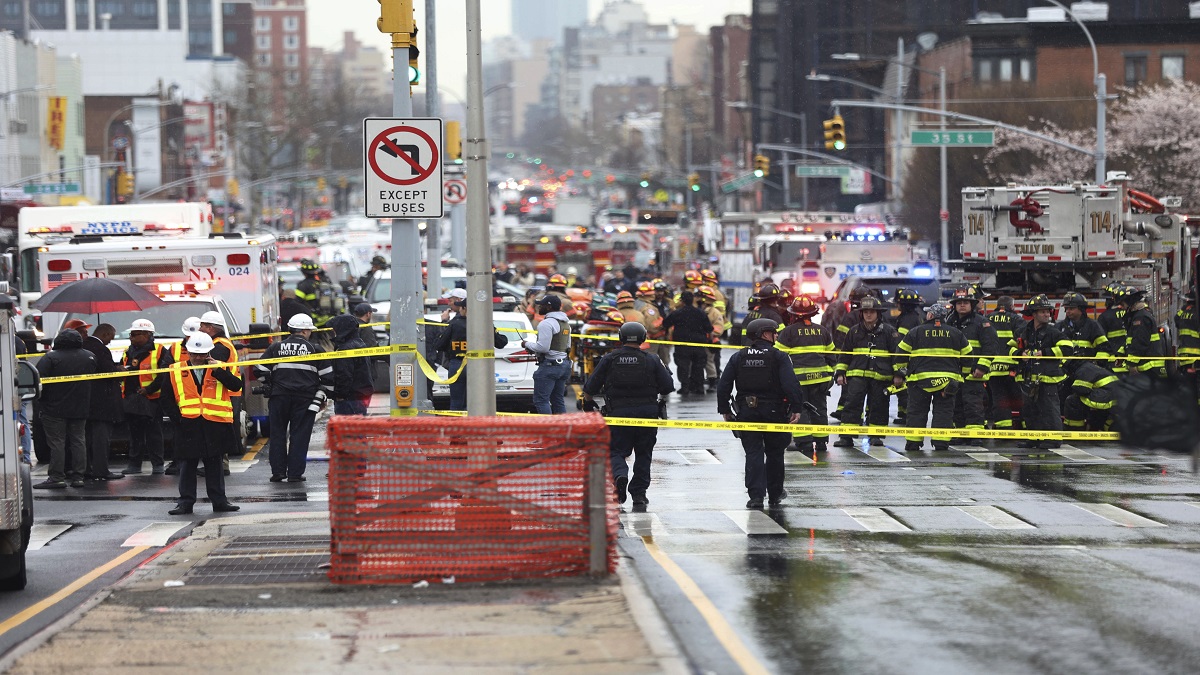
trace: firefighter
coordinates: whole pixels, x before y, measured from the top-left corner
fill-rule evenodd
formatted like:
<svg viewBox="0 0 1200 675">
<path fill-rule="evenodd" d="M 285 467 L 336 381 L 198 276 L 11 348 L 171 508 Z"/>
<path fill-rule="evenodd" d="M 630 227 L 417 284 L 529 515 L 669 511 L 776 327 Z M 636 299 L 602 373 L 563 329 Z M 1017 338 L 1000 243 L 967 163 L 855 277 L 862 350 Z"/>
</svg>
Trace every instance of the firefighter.
<svg viewBox="0 0 1200 675">
<path fill-rule="evenodd" d="M 902 288 L 897 290 L 895 298 L 896 309 L 889 313 L 889 321 L 896 329 L 901 339 L 912 329 L 924 323 L 925 314 L 922 310 L 924 303 L 923 298 L 914 290 L 907 288 Z M 907 396 L 903 386 L 898 387 L 894 386 L 888 388 L 888 393 L 897 395 L 897 417 L 893 422 L 900 426 L 906 426 L 907 402 Z"/>
<path fill-rule="evenodd" d="M 862 299 L 872 295 L 872 291 L 865 286 L 858 286 L 849 293 L 850 308 L 840 318 L 838 324 L 832 332 L 836 351 L 844 351 L 845 340 L 851 329 L 861 321 L 861 315 L 856 311 Z M 839 399 L 835 410 L 829 416 L 840 420 L 844 411 L 846 391 L 843 387 L 839 392 Z"/>
<path fill-rule="evenodd" d="M 697 289 L 696 296 L 700 307 L 705 313 L 712 326 L 711 343 L 715 345 L 720 345 L 720 336 L 724 331 L 725 318 L 723 313 L 716 308 L 715 304 L 717 301 L 716 294 L 710 286 L 702 286 Z M 708 358 L 705 365 L 707 387 L 709 394 L 715 392 L 717 379 L 720 373 L 720 363 L 721 351 L 720 346 L 708 349 Z"/>
<path fill-rule="evenodd" d="M 752 299 L 757 301 L 757 307 L 752 307 L 743 320 L 741 334 L 741 343 L 744 347 L 750 343 L 747 337 L 747 329 L 750 323 L 759 318 L 766 318 L 775 321 L 778 331 L 784 324 L 783 316 L 779 313 L 777 304 L 780 290 L 774 283 L 765 283 L 755 293 Z"/>
<path fill-rule="evenodd" d="M 1175 333 L 1177 337 L 1177 346 L 1176 355 L 1181 358 L 1177 362 L 1179 371 L 1185 373 L 1186 377 L 1195 385 L 1197 361 L 1200 360 L 1200 315 L 1198 317 L 1195 290 L 1190 290 L 1184 297 L 1185 303 L 1177 312 L 1174 317 Z"/>
<path fill-rule="evenodd" d="M 643 324 L 631 321 L 623 323 L 618 332 L 620 346 L 603 357 L 583 386 L 583 399 L 590 404 L 594 396 L 602 393 L 605 400 L 604 414 L 616 417 L 653 419 L 661 417 L 666 395 L 674 390 L 673 380 L 659 359 L 641 348 L 647 334 Z M 634 509 L 642 509 L 649 504 L 646 493 L 651 481 L 652 454 L 657 437 L 657 427 L 637 427 L 613 425 L 610 429 L 610 458 L 618 503 L 625 503 L 628 493 L 632 495 Z M 631 480 L 626 458 L 636 452 Z"/>
<path fill-rule="evenodd" d="M 305 278 L 296 285 L 295 296 L 308 307 L 315 326 L 321 326 L 341 310 L 334 307 L 334 294 L 331 285 L 324 278 L 324 272 L 320 265 L 310 259 L 302 259 L 300 269 Z"/>
<path fill-rule="evenodd" d="M 791 306 L 794 299 L 792 292 L 786 288 L 781 287 L 779 295 L 774 304 L 781 317 L 781 330 L 795 320 L 795 317 L 787 311 Z"/>
<path fill-rule="evenodd" d="M 728 314 L 727 309 L 727 298 L 719 288 L 719 279 L 716 273 L 710 269 L 706 268 L 699 271 L 704 285 L 712 289 L 716 297 L 716 299 L 713 306 L 725 316 Z M 726 325 L 726 330 L 730 329 L 732 325 Z"/>
<path fill-rule="evenodd" d="M 803 295 L 794 300 L 788 310 L 796 319 L 778 335 L 777 346 L 790 356 L 794 372 L 801 386 L 805 402 L 801 422 L 805 424 L 828 425 L 827 401 L 837 360 L 830 330 L 811 319 L 819 312 L 819 307 L 810 297 Z M 827 452 L 828 433 L 814 433 L 810 435 L 798 435 L 794 437 L 796 449 L 802 451 Z"/>
<path fill-rule="evenodd" d="M 888 398 L 887 389 L 893 378 L 893 356 L 900 341 L 900 336 L 894 327 L 881 321 L 882 302 L 868 295 L 859 302 L 860 323 L 850 330 L 844 343 L 843 353 L 839 356 L 835 378 L 837 384 L 843 388 L 845 404 L 841 421 L 846 424 L 861 425 L 865 403 L 867 409 L 868 425 L 885 427 L 888 423 Z M 842 433 L 834 447 L 854 447 L 855 435 Z M 869 444 L 875 446 L 885 445 L 882 437 L 870 436 Z"/>
<path fill-rule="evenodd" d="M 896 386 L 906 385 L 908 394 L 907 408 L 908 412 L 907 424 L 908 428 L 933 428 L 932 442 L 934 450 L 948 450 L 957 391 L 963 380 L 960 357 L 970 354 L 972 348 L 963 333 L 947 322 L 952 310 L 945 304 L 936 304 L 926 308 L 926 322 L 908 332 L 899 344 L 893 381 Z M 922 450 L 923 436 L 906 435 L 905 453 Z M 932 425 L 928 419 L 932 407 Z"/>
<path fill-rule="evenodd" d="M 1026 322 L 1022 316 L 1013 311 L 1014 299 L 1010 296 L 1005 295 L 997 298 L 997 308 L 988 318 L 995 328 L 998 341 L 999 353 L 993 360 L 988 382 L 988 392 L 990 396 L 990 420 L 995 429 L 1011 429 L 1014 425 L 1014 413 L 1019 413 L 1023 403 L 1021 391 L 1016 380 L 1018 362 L 1012 358 L 1016 351 L 1016 338 L 1024 329 Z"/>
<path fill-rule="evenodd" d="M 729 360 L 718 384 L 718 412 L 728 421 L 774 423 L 797 423 L 804 406 L 803 393 L 795 376 L 790 359 L 774 346 L 779 323 L 760 318 L 751 322 L 746 328 L 750 345 L 742 349 Z M 746 509 L 762 509 L 766 497 L 771 506 L 778 506 L 786 496 L 784 488 L 784 452 L 791 440 L 790 432 L 740 431 L 739 437 L 745 452 L 745 484 L 749 498 Z M 737 392 L 735 402 L 733 398 L 735 384 Z"/>
<path fill-rule="evenodd" d="M 1162 339 L 1155 318 L 1144 301 L 1147 291 L 1141 288 L 1125 287 L 1118 300 L 1125 311 L 1124 320 L 1127 340 L 1125 350 L 1127 357 L 1127 367 L 1129 371 L 1161 377 L 1166 376 L 1165 363 L 1165 343 Z"/>
<path fill-rule="evenodd" d="M 638 284 L 636 309 L 642 312 L 643 318 L 643 325 L 646 329 L 649 340 L 665 341 L 666 332 L 663 326 L 664 318 L 655 302 L 656 293 L 653 282 L 643 281 Z M 643 349 L 657 356 L 669 373 L 670 345 L 659 342 L 648 342 L 643 343 Z"/>
<path fill-rule="evenodd" d="M 644 319 L 644 314 L 635 307 L 636 301 L 633 295 L 628 291 L 621 291 L 616 298 L 616 306 L 622 315 L 625 317 L 624 322 L 631 322 L 643 323 Z"/>
<path fill-rule="evenodd" d="M 1106 340 L 1111 355 L 1124 355 L 1127 336 L 1124 321 L 1125 311 L 1118 301 L 1118 297 L 1122 294 L 1124 286 L 1116 281 L 1107 285 L 1104 289 L 1106 309 L 1096 319 L 1098 323 L 1105 332 Z M 1113 360 L 1107 367 L 1119 375 L 1127 373 L 1127 367 L 1123 360 Z"/>
<path fill-rule="evenodd" d="M 986 383 L 991 367 L 992 357 L 1000 354 L 997 335 L 990 321 L 976 312 L 980 298 L 975 290 L 969 287 L 960 287 L 953 292 L 952 303 L 954 313 L 946 322 L 962 331 L 971 347 L 971 358 L 961 360 L 960 367 L 964 380 L 956 396 L 954 420 L 956 428 L 985 430 L 988 413 Z"/>
<path fill-rule="evenodd" d="M 358 289 L 365 294 L 367 287 L 372 279 L 374 279 L 378 272 L 387 270 L 390 266 L 387 260 L 381 255 L 374 255 L 370 261 L 370 269 L 356 280 Z"/>
<path fill-rule="evenodd" d="M 1111 421 L 1110 415 L 1116 400 L 1116 387 L 1119 379 L 1114 373 L 1094 363 L 1077 359 L 1071 359 L 1066 362 L 1065 369 L 1072 381 L 1070 386 L 1071 392 L 1066 398 L 1063 408 L 1063 425 L 1065 429 L 1073 431 L 1106 431 Z"/>
<path fill-rule="evenodd" d="M 1105 331 L 1097 321 L 1087 316 L 1087 312 L 1090 303 L 1081 293 L 1071 292 L 1064 296 L 1062 303 L 1065 310 L 1066 318 L 1055 326 L 1073 343 L 1073 356 L 1092 358 L 1109 351 Z"/>
<path fill-rule="evenodd" d="M 1027 358 L 1021 361 L 1019 375 L 1024 398 L 1021 416 L 1026 429 L 1032 430 L 1058 432 L 1062 431 L 1062 424 L 1059 388 L 1067 377 L 1063 369 L 1062 357 L 1071 355 L 1072 344 L 1053 323 L 1053 306 L 1046 295 L 1040 294 L 1030 300 L 1022 312 L 1031 319 L 1018 338 L 1018 349 L 1021 357 L 1042 356 L 1060 358 Z M 1018 447 L 1048 449 L 1061 447 L 1061 440 L 1053 439 L 1035 440 L 1031 438 L 1018 443 Z"/>
<path fill-rule="evenodd" d="M 561 311 L 569 320 L 573 320 L 577 318 L 582 319 L 576 316 L 577 311 L 566 292 L 567 284 L 567 278 L 561 274 L 554 274 L 548 279 L 545 290 L 545 294 L 555 296 L 560 299 Z M 537 325 L 545 316 L 535 313 L 535 317 L 534 324 Z M 535 302 L 535 310 L 537 305 Z"/>
<path fill-rule="evenodd" d="M 654 289 L 654 304 L 658 309 L 661 316 L 665 319 L 673 308 L 672 290 L 669 284 L 659 277 L 651 281 Z"/>
</svg>

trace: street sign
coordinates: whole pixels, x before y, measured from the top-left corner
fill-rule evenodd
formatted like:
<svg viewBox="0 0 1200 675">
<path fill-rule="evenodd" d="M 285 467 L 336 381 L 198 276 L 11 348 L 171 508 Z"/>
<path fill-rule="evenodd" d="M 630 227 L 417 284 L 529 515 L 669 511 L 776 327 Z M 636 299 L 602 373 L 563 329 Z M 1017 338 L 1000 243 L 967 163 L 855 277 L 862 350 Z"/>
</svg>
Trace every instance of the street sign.
<svg viewBox="0 0 1200 675">
<path fill-rule="evenodd" d="M 467 185 L 465 180 L 456 178 L 451 178 L 444 181 L 443 198 L 446 203 L 453 205 L 464 203 L 467 197 Z"/>
<path fill-rule="evenodd" d="M 994 129 L 980 129 L 982 130 L 958 131 L 953 130 L 941 131 L 932 131 L 912 130 L 910 138 L 910 145 L 915 146 L 981 147 L 991 147 L 995 145 L 995 134 Z"/>
<path fill-rule="evenodd" d="M 129 139 L 124 136 L 117 136 L 112 139 L 111 143 L 113 148 L 117 150 L 125 149 L 129 147 Z"/>
<path fill-rule="evenodd" d="M 743 175 L 730 181 L 721 184 L 721 191 L 727 194 L 732 193 L 756 181 L 761 180 L 761 177 L 752 172 Z"/>
<path fill-rule="evenodd" d="M 442 120 L 435 118 L 369 118 L 364 121 L 364 181 L 366 197 L 365 215 L 370 218 L 439 218 L 444 216 L 443 195 L 443 154 L 440 141 L 442 137 Z"/>
<path fill-rule="evenodd" d="M 851 167 L 842 165 L 796 165 L 795 170 L 796 177 L 830 177 L 843 178 L 851 176 Z"/>
<path fill-rule="evenodd" d="M 41 184 L 30 184 L 24 186 L 24 193 L 28 195 L 72 195 L 80 193 L 80 187 L 78 183 L 43 183 Z"/>
</svg>

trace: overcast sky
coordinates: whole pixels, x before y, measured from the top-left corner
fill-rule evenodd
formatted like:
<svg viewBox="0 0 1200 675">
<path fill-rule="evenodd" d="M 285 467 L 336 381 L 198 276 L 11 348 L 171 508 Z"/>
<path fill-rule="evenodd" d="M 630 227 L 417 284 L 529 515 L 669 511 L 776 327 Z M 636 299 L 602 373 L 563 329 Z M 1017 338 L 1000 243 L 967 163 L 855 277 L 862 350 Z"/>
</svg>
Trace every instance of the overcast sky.
<svg viewBox="0 0 1200 675">
<path fill-rule="evenodd" d="M 365 43 L 390 52 L 390 39 L 377 31 L 376 20 L 379 15 L 379 3 L 375 0 L 308 0 L 309 45 L 340 50 L 344 31 L 352 31 Z M 461 96 L 465 87 L 466 67 L 465 0 L 437 0 L 439 87 Z M 751 0 L 644 0 L 652 22 L 692 24 L 704 33 L 713 25 L 722 24 L 726 14 L 750 14 Z M 510 33 L 510 3 L 506 0 L 481 0 L 484 40 Z M 414 0 L 419 27 L 424 31 L 424 11 L 426 0 Z M 594 19 L 604 4 L 604 0 L 590 0 L 590 14 Z M 423 47 L 425 38 L 418 37 L 419 44 Z"/>
</svg>

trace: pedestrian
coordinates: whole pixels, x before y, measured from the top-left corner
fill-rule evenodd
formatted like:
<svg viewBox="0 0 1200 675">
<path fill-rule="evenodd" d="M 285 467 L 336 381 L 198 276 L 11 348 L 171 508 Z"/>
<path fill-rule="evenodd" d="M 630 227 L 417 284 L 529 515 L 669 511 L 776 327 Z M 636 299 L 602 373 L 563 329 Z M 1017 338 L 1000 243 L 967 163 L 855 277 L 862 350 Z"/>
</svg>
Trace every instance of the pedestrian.
<svg viewBox="0 0 1200 675">
<path fill-rule="evenodd" d="M 971 358 L 961 360 L 960 364 L 963 380 L 956 397 L 954 419 L 955 427 L 971 430 L 985 430 L 989 411 L 986 387 L 987 378 L 991 370 L 991 358 L 1001 354 L 995 330 L 990 321 L 976 312 L 980 297 L 974 288 L 966 286 L 954 289 L 952 301 L 954 312 L 946 322 L 961 331 L 971 347 Z"/>
<path fill-rule="evenodd" d="M 366 415 L 374 391 L 370 356 L 336 358 L 331 360 L 334 371 L 334 415 Z M 359 334 L 359 320 L 352 315 L 338 315 L 327 324 L 333 334 L 333 344 L 336 352 L 342 352 L 367 348 Z"/>
<path fill-rule="evenodd" d="M 316 415 L 333 392 L 334 380 L 333 367 L 324 360 L 306 358 L 282 363 L 254 363 L 255 373 L 268 389 L 268 420 L 270 429 L 269 458 L 272 474 L 269 482 L 303 482 L 310 439 Z M 309 340 L 315 327 L 309 315 L 299 314 L 292 317 L 288 325 L 291 334 L 283 340 L 271 344 L 262 356 L 261 362 L 278 358 L 309 357 L 325 352 Z"/>
<path fill-rule="evenodd" d="M 811 320 L 821 309 L 809 296 L 801 295 L 795 299 L 788 311 L 797 319 L 780 332 L 776 344 L 777 348 L 790 356 L 794 372 L 804 395 L 805 404 L 800 423 L 824 426 L 828 424 L 827 405 L 837 359 L 834 350 L 832 335 L 828 328 Z M 810 434 L 800 434 L 793 437 L 796 449 L 801 451 L 826 452 L 828 433 L 818 432 Z"/>
<path fill-rule="evenodd" d="M 521 340 L 522 347 L 538 356 L 538 366 L 534 374 L 534 391 L 533 400 L 536 411 L 540 414 L 565 414 L 564 394 L 571 372 L 571 364 L 567 357 L 571 346 L 570 327 L 567 316 L 562 310 L 562 300 L 556 295 L 548 293 L 538 299 L 535 306 L 537 312 L 545 317 L 537 325 L 537 336 L 535 341 Z"/>
<path fill-rule="evenodd" d="M 600 394 L 604 396 L 606 417 L 654 419 L 662 416 L 665 396 L 674 390 L 670 375 L 658 357 L 641 349 L 648 333 L 642 323 L 629 321 L 623 324 L 618 333 L 620 348 L 605 354 L 583 386 L 583 399 L 594 406 L 593 397 Z M 634 509 L 644 509 L 649 503 L 646 493 L 651 481 L 652 456 L 657 437 L 657 427 L 624 426 L 612 425 L 610 429 L 610 454 L 614 485 L 618 502 L 624 504 L 628 495 L 632 495 Z M 636 453 L 631 480 L 626 458 Z"/>
<path fill-rule="evenodd" d="M 871 296 L 866 296 L 859 303 L 860 322 L 852 328 L 845 339 L 844 346 L 836 367 L 835 382 L 845 390 L 845 405 L 841 422 L 854 426 L 861 425 L 865 403 L 867 410 L 867 423 L 872 426 L 884 426 L 888 425 L 889 397 L 887 390 L 893 379 L 893 354 L 897 353 L 900 337 L 895 328 L 881 320 L 882 302 Z M 855 435 L 842 433 L 834 447 L 854 447 Z M 871 436 L 868 444 L 882 447 L 885 441 L 879 436 Z"/>
<path fill-rule="evenodd" d="M 995 429 L 1012 429 L 1014 425 L 1014 417 L 1019 415 L 1022 404 L 1022 395 L 1016 379 L 1019 364 L 1012 357 L 1016 352 L 1016 339 L 1024 329 L 1026 322 L 1020 315 L 1013 311 L 1014 299 L 1010 296 L 1004 295 L 997 298 L 996 309 L 988 318 L 995 329 L 998 341 L 999 355 L 992 359 L 992 366 L 987 385 L 990 401 L 989 419 Z"/>
<path fill-rule="evenodd" d="M 1024 396 L 1022 416 L 1026 430 L 1058 432 L 1063 430 L 1059 388 L 1066 379 L 1061 358 L 1072 355 L 1072 344 L 1052 322 L 1053 306 L 1046 295 L 1040 294 L 1033 297 L 1026 305 L 1023 313 L 1031 319 L 1018 339 L 1019 354 L 1026 357 L 1020 364 L 1019 378 Z M 1017 446 L 1027 448 L 1053 449 L 1061 446 L 1061 440 L 1047 434 L 1041 436 L 1042 440 L 1031 438 L 1019 442 Z M 1028 357 L 1058 357 L 1054 358 L 1032 358 Z"/>
<path fill-rule="evenodd" d="M 954 405 L 957 391 L 963 380 L 960 361 L 971 352 L 971 347 L 963 333 L 946 322 L 952 311 L 948 305 L 939 303 L 925 308 L 927 322 L 910 330 L 899 344 L 893 382 L 898 387 L 903 384 L 907 390 L 907 427 L 912 428 L 934 428 L 933 445 L 935 450 L 947 450 L 953 425 Z M 924 436 L 906 435 L 905 452 L 916 452 L 922 449 Z M 929 416 L 932 408 L 932 424 Z"/>
<path fill-rule="evenodd" d="M 213 358 L 214 340 L 204 332 L 196 332 L 187 341 L 188 361 L 171 364 L 168 375 L 169 386 L 164 387 L 163 406 L 178 431 L 175 441 L 175 455 L 180 462 L 178 485 L 179 496 L 175 507 L 167 512 L 171 515 L 192 514 L 197 497 L 197 474 L 202 461 L 205 469 L 206 492 L 214 512 L 235 512 L 241 508 L 228 500 L 220 461 L 236 432 L 234 425 L 234 413 L 230 393 L 242 389 L 243 381 L 231 368 L 218 365 L 226 362 Z M 220 367 L 195 368 L 195 366 L 216 366 Z"/>
<path fill-rule="evenodd" d="M 680 295 L 679 306 L 664 320 L 663 327 L 668 330 L 670 340 L 676 343 L 673 347 L 678 380 L 680 384 L 679 391 L 681 396 L 705 395 L 705 369 L 708 358 L 706 347 L 700 346 L 710 344 L 713 326 L 707 315 L 700 308 L 694 307 L 694 294 L 690 291 L 683 291 Z"/>
<path fill-rule="evenodd" d="M 81 379 L 72 381 L 44 384 L 37 406 L 40 410 L 40 418 L 51 453 L 51 459 L 46 480 L 32 486 L 39 489 L 57 489 L 84 486 L 83 472 L 86 466 L 86 427 L 92 387 L 92 381 Z M 95 359 L 89 351 L 83 349 L 83 339 L 77 330 L 63 329 L 53 341 L 52 349 L 39 360 L 36 367 L 41 378 L 84 376 L 94 374 L 97 368 Z"/>
<path fill-rule="evenodd" d="M 373 315 L 373 307 L 368 303 L 362 302 L 355 305 L 352 311 L 359 324 L 359 336 L 364 343 L 364 347 L 373 348 L 378 346 L 378 338 L 375 332 L 374 326 L 368 325 L 372 323 Z"/>
<path fill-rule="evenodd" d="M 110 471 L 109 456 L 113 426 L 122 420 L 120 379 L 110 377 L 92 380 L 86 428 L 87 440 L 87 457 L 85 479 L 100 481 L 124 479 L 124 474 Z M 99 324 L 89 336 L 88 331 L 92 326 L 78 319 L 73 319 L 64 324 L 64 328 L 74 328 L 83 337 L 83 348 L 93 355 L 96 362 L 96 372 L 100 374 L 121 372 L 108 346 L 115 337 L 115 327 L 106 323 Z"/>
<path fill-rule="evenodd" d="M 165 384 L 165 373 L 155 371 L 167 368 L 174 362 L 170 354 L 170 350 L 154 341 L 155 326 L 149 319 L 139 318 L 132 323 L 129 334 L 130 344 L 122 359 L 121 366 L 126 370 L 137 375 L 123 379 L 123 410 L 130 437 L 128 467 L 122 472 L 128 475 L 142 474 L 144 460 L 150 460 L 153 474 L 163 474 L 165 470 L 164 461 L 162 411 L 159 399 L 161 390 Z"/>
<path fill-rule="evenodd" d="M 516 272 L 513 278 L 512 283 L 517 286 L 528 289 L 536 283 L 536 277 L 533 271 L 526 265 L 522 263 L 516 266 Z"/>
<path fill-rule="evenodd" d="M 727 421 L 782 424 L 799 422 L 805 401 L 789 357 L 774 346 L 778 324 L 769 319 L 756 319 L 746 327 L 746 336 L 752 343 L 738 352 L 728 362 L 718 384 L 718 412 Z M 749 498 L 746 509 L 762 509 L 765 496 L 770 506 L 778 506 L 785 497 L 783 454 L 793 438 L 791 432 L 740 431 L 738 435 L 745 452 L 745 484 Z"/>
</svg>

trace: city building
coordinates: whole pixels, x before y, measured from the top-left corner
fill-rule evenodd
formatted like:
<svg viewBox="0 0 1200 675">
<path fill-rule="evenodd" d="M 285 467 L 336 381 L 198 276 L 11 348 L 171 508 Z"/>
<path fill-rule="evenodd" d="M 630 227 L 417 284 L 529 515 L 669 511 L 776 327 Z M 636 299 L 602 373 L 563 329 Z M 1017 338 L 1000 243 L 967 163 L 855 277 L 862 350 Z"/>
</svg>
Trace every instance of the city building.
<svg viewBox="0 0 1200 675">
<path fill-rule="evenodd" d="M 307 55 L 307 14 L 304 0 L 256 0 L 254 11 L 254 35 L 255 43 L 253 68 L 256 86 L 269 88 L 270 94 L 268 99 L 280 106 L 286 105 L 291 95 L 304 95 L 308 72 Z"/>
<path fill-rule="evenodd" d="M 546 40 L 558 43 L 563 40 L 563 29 L 570 27 L 577 27 L 586 24 L 588 19 L 588 0 L 511 0 L 512 34 L 529 43 Z"/>
</svg>

